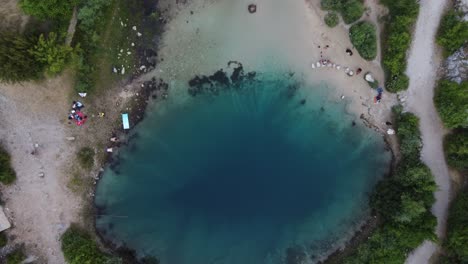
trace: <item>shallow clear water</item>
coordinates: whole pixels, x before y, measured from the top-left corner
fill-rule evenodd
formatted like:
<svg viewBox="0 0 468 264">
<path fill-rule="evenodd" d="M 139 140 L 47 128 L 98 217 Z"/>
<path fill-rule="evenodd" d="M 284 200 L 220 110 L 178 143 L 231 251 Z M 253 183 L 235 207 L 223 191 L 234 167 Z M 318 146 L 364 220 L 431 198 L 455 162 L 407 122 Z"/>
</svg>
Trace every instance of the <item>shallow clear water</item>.
<svg viewBox="0 0 468 264">
<path fill-rule="evenodd" d="M 302 251 L 315 256 L 322 254 L 348 233 L 367 213 L 368 193 L 376 182 L 386 171 L 390 156 L 385 150 L 382 138 L 356 120 L 357 125 L 353 126 L 354 117 L 345 113 L 344 102 L 328 102 L 327 93 L 330 89 L 324 83 L 312 87 L 287 74 L 269 72 L 257 75 L 257 81 L 243 81 L 238 87 L 225 90 L 216 95 L 210 94 L 198 95 L 180 104 L 175 98 L 154 107 L 147 118 L 135 129 L 136 136 L 123 150 L 118 164 L 107 170 L 97 189 L 96 204 L 104 209 L 97 219 L 97 226 L 106 237 L 118 243 L 122 241 L 142 254 L 158 256 L 163 264 L 200 264 L 213 263 L 234 264 L 285 263 L 288 258 Z M 188 89 L 182 85 L 179 89 Z"/>
</svg>

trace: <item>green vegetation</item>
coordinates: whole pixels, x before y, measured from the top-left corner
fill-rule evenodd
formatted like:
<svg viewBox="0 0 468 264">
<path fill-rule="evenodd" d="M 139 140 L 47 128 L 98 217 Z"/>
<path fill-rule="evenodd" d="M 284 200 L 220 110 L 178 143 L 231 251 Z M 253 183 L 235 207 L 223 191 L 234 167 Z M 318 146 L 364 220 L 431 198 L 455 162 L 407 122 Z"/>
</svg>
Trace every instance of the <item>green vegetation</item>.
<svg viewBox="0 0 468 264">
<path fill-rule="evenodd" d="M 26 259 L 26 255 L 24 253 L 22 248 L 19 248 L 8 254 L 6 258 L 6 264 L 20 264 Z"/>
<path fill-rule="evenodd" d="M 68 21 L 72 14 L 73 8 L 79 0 L 20 0 L 20 5 L 25 13 L 33 16 L 38 18 L 42 20 L 53 20 Z"/>
<path fill-rule="evenodd" d="M 75 225 L 71 225 L 68 229 L 61 237 L 62 246 L 62 250 L 65 258 L 68 264 L 106 264 L 110 262 L 110 257 L 100 251 L 96 243 L 88 233 Z"/>
<path fill-rule="evenodd" d="M 402 160 L 398 165 L 394 175 L 381 181 L 377 186 L 371 198 L 370 206 L 380 216 L 382 223 L 372 234 L 369 238 L 359 246 L 355 253 L 346 259 L 344 263 L 376 263 L 399 264 L 404 263 L 408 253 L 415 248 L 426 239 L 435 240 L 434 230 L 436 225 L 436 218 L 431 214 L 430 209 L 434 201 L 433 193 L 437 188 L 430 171 L 419 159 L 419 152 L 421 148 L 420 134 L 418 128 L 418 120 L 412 113 L 401 113 L 401 107 L 396 107 L 394 111 L 396 118 L 396 129 L 402 150 Z"/>
<path fill-rule="evenodd" d="M 16 174 L 14 170 L 11 165 L 10 156 L 6 150 L 0 145 L 0 181 L 4 184 L 9 184 L 13 183 L 16 179 Z"/>
<path fill-rule="evenodd" d="M 449 10 L 443 17 L 440 24 L 436 40 L 439 45 L 443 47 L 445 56 L 449 56 L 465 44 L 468 39 L 468 22 L 462 20 L 463 14 L 459 13 L 454 10 Z"/>
<path fill-rule="evenodd" d="M 339 18 L 337 13 L 332 11 L 330 12 L 328 12 L 324 18 L 326 25 L 332 28 L 339 24 Z"/>
<path fill-rule="evenodd" d="M 445 252 L 446 250 L 447 263 L 468 263 L 468 195 L 468 191 L 463 189 L 457 196 L 452 203 L 449 212 L 447 227 L 447 239 L 444 244 Z"/>
<path fill-rule="evenodd" d="M 466 80 L 460 84 L 446 80 L 440 80 L 435 92 L 434 102 L 445 126 L 448 128 L 464 127 L 468 127 L 468 83 Z"/>
<path fill-rule="evenodd" d="M 30 52 L 34 57 L 37 62 L 44 64 L 46 68 L 46 72 L 52 75 L 60 73 L 65 67 L 68 58 L 73 50 L 71 47 L 59 43 L 57 36 L 53 31 L 46 37 L 42 34 L 41 34 L 37 43 L 34 47 Z"/>
<path fill-rule="evenodd" d="M 416 20 L 419 9 L 419 5 L 416 0 L 382 0 L 381 2 L 389 8 L 390 12 L 387 19 L 383 40 L 383 48 L 382 52 L 383 60 L 383 65 L 386 72 L 386 79 L 387 91 L 396 92 L 406 90 L 408 86 L 409 80 L 405 73 L 406 67 L 406 53 L 411 43 L 411 30 Z"/>
<path fill-rule="evenodd" d="M 95 153 L 93 149 L 89 147 L 84 147 L 80 149 L 77 154 L 78 161 L 79 161 L 81 166 L 86 169 L 91 169 L 94 164 L 94 157 Z"/>
<path fill-rule="evenodd" d="M 339 12 L 343 18 L 343 19 L 346 24 L 350 24 L 360 19 L 364 11 L 364 6 L 362 0 L 321 0 L 321 5 L 322 9 L 326 10 L 330 10 Z"/>
<path fill-rule="evenodd" d="M 37 38 L 30 36 L 24 36 L 14 33 L 0 32 L 0 80 L 11 82 L 19 82 L 19 81 L 35 79 L 39 78 L 44 66 L 39 62 L 30 54 L 30 50 L 32 50 L 37 42 Z"/>
<path fill-rule="evenodd" d="M 447 135 L 444 140 L 444 149 L 447 162 L 450 166 L 459 170 L 468 170 L 468 129 L 462 129 L 454 131 L 452 134 Z"/>
<path fill-rule="evenodd" d="M 0 232 L 0 248 L 1 248 L 7 245 L 8 241 L 7 237 L 5 233 L 6 232 L 2 232 L 1 234 Z"/>
<path fill-rule="evenodd" d="M 353 25 L 349 31 L 350 39 L 353 44 L 356 48 L 361 56 L 363 58 L 367 60 L 372 60 L 376 57 L 377 49 L 377 40 L 375 26 L 369 22 L 364 21 Z"/>
</svg>

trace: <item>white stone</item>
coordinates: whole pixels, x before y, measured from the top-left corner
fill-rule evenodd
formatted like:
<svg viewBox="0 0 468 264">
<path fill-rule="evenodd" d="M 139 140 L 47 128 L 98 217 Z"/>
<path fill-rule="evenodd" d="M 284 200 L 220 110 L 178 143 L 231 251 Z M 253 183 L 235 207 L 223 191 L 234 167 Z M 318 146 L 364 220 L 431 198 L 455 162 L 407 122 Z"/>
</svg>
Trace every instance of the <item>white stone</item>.
<svg viewBox="0 0 468 264">
<path fill-rule="evenodd" d="M 139 69 L 142 70 L 146 69 L 146 67 L 147 66 L 143 65 L 142 66 L 141 65 Z"/>
<path fill-rule="evenodd" d="M 388 135 L 394 135 L 395 134 L 395 130 L 391 129 L 388 129 L 387 132 Z"/>
<path fill-rule="evenodd" d="M 133 54 L 129 51 L 129 52 L 126 53 L 129 55 Z"/>
<path fill-rule="evenodd" d="M 132 42 L 131 45 L 132 47 L 136 45 Z"/>
<path fill-rule="evenodd" d="M 320 62 L 317 62 L 316 65 L 317 67 L 321 67 L 322 66 Z"/>
<path fill-rule="evenodd" d="M 136 28 L 138 27 L 134 26 L 131 28 L 136 31 L 138 29 Z"/>
<path fill-rule="evenodd" d="M 118 71 L 116 67 L 113 67 L 113 72 L 115 73 L 119 72 Z"/>
<path fill-rule="evenodd" d="M 123 67 L 121 71 L 121 74 L 124 75 L 125 73 L 125 67 Z"/>
<path fill-rule="evenodd" d="M 137 31 L 137 36 L 140 37 L 142 36 L 142 33 L 138 32 Z"/>
<path fill-rule="evenodd" d="M 373 77 L 370 73 L 367 73 L 364 78 L 365 78 L 366 81 L 373 83 L 375 81 Z"/>
<path fill-rule="evenodd" d="M 311 65 L 312 69 L 315 69 L 316 68 L 315 63 L 312 63 Z"/>
</svg>

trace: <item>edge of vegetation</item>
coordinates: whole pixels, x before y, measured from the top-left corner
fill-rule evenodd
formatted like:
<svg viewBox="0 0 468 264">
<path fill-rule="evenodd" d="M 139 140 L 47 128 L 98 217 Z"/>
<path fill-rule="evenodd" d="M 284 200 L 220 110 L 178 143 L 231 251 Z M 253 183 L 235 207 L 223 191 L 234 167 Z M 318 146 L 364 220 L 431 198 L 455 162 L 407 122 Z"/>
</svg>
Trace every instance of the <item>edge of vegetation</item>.
<svg viewBox="0 0 468 264">
<path fill-rule="evenodd" d="M 9 153 L 5 150 L 1 144 L 0 145 L 0 182 L 7 185 L 13 183 L 16 179 L 16 174 L 14 170 L 11 165 L 11 159 Z"/>
<path fill-rule="evenodd" d="M 404 263 L 408 253 L 417 247 L 425 240 L 437 240 L 434 232 L 436 224 L 436 219 L 429 210 L 435 200 L 433 194 L 436 189 L 436 185 L 429 168 L 419 160 L 422 144 L 418 127 L 419 121 L 417 117 L 411 113 L 403 113 L 400 105 L 393 109 L 395 117 L 396 130 L 400 145 L 402 157 L 393 175 L 381 181 L 374 190 L 370 203 L 371 207 L 378 215 L 381 220 L 381 224 L 370 236 L 366 241 L 359 245 L 356 251 L 351 255 L 345 258 L 345 263 L 385 263 L 390 264 Z"/>
</svg>

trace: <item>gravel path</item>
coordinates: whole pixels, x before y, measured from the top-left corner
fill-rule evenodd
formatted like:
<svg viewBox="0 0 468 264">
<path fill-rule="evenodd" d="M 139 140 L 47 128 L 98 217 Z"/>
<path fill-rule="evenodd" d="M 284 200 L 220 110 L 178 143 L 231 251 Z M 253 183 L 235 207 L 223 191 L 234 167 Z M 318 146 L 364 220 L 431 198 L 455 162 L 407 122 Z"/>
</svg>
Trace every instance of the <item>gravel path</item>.
<svg viewBox="0 0 468 264">
<path fill-rule="evenodd" d="M 436 233 L 439 238 L 443 238 L 445 234 L 446 226 L 447 211 L 451 194 L 450 177 L 444 156 L 443 147 L 443 137 L 446 132 L 433 104 L 433 98 L 434 90 L 437 74 L 437 69 L 441 61 L 440 55 L 437 54 L 434 38 L 438 27 L 441 16 L 448 1 L 436 0 L 422 0 L 420 3 L 420 13 L 417 22 L 412 45 L 408 59 L 408 66 L 407 73 L 410 78 L 409 88 L 407 94 L 406 109 L 417 115 L 420 119 L 420 128 L 422 136 L 423 146 L 421 157 L 422 161 L 431 169 L 439 189 L 435 193 L 436 201 L 432 208 L 432 212 L 437 218 L 437 222 Z M 437 245 L 428 241 L 424 241 L 408 258 L 406 263 L 420 264 L 429 262 L 431 257 L 438 247 Z"/>
</svg>

